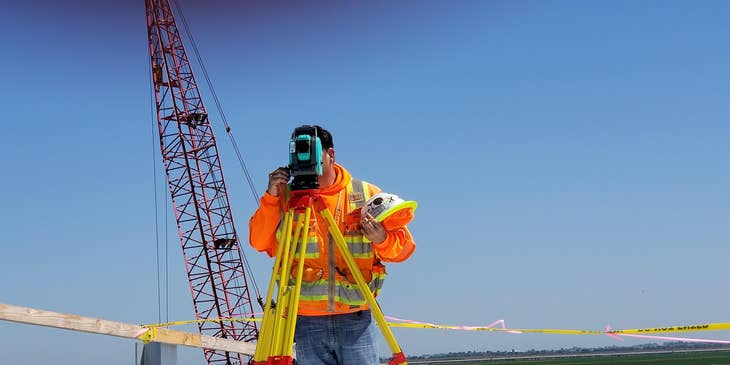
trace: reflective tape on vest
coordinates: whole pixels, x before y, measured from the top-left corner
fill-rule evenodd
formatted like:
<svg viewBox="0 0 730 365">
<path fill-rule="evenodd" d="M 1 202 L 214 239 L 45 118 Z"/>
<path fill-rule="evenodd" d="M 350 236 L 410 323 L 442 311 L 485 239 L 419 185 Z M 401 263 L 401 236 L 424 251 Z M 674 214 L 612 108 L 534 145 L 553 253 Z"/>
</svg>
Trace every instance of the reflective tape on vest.
<svg viewBox="0 0 730 365">
<path fill-rule="evenodd" d="M 373 257 L 372 245 L 370 242 L 366 243 L 361 241 L 362 242 L 352 242 L 346 239 L 348 248 L 353 258 L 358 259 L 368 259 Z"/>
<path fill-rule="evenodd" d="M 317 258 L 320 256 L 318 240 L 316 234 L 312 231 L 310 231 L 310 236 L 308 237 L 306 250 L 304 258 Z M 281 229 L 282 224 L 281 222 L 277 229 L 276 234 L 277 241 L 281 243 L 283 233 Z M 298 242 L 294 249 L 297 253 L 299 244 Z"/>
<path fill-rule="evenodd" d="M 357 179 L 352 178 L 350 183 L 348 187 L 348 194 L 349 212 L 351 212 L 358 208 L 364 206 L 367 201 L 370 197 L 369 190 L 364 181 Z"/>
<path fill-rule="evenodd" d="M 354 306 L 364 305 L 366 302 L 357 284 L 337 281 L 334 295 L 337 302 Z M 328 280 L 322 279 L 311 283 L 302 283 L 300 297 L 300 301 L 326 301 L 328 298 Z M 372 293 L 376 296 L 382 287 L 386 275 L 383 273 L 373 273 L 373 278 L 368 286 Z"/>
</svg>

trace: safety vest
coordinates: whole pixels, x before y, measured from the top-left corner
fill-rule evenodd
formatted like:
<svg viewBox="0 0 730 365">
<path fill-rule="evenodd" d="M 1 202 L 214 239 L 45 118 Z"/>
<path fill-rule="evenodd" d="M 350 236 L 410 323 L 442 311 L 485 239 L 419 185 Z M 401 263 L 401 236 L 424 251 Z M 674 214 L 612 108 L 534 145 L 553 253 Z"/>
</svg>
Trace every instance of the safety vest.
<svg viewBox="0 0 730 365">
<path fill-rule="evenodd" d="M 353 312 L 369 308 L 356 282 L 346 263 L 339 253 L 332 235 L 326 230 L 327 226 L 325 218 L 312 214 L 305 256 L 304 269 L 298 313 L 302 315 L 320 315 Z M 386 276 L 385 267 L 375 255 L 372 243 L 362 235 L 359 225 L 360 219 L 359 210 L 370 197 L 370 185 L 366 182 L 353 178 L 345 189 L 345 202 L 338 201 L 335 217 L 349 250 L 371 291 L 377 296 Z M 293 285 L 297 267 L 296 259 L 288 282 Z M 281 222 L 276 232 L 277 240 L 283 237 Z M 325 240 L 319 239 L 326 236 Z"/>
</svg>

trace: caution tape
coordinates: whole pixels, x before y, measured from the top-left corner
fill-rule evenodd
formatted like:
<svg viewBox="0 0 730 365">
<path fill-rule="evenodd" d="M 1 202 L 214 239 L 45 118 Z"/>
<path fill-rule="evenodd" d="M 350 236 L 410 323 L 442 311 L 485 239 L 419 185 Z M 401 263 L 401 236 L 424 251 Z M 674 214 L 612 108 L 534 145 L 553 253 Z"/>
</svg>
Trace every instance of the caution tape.
<svg viewBox="0 0 730 365">
<path fill-rule="evenodd" d="M 613 330 L 606 331 L 611 334 L 637 334 L 656 333 L 679 332 L 713 331 L 718 330 L 730 330 L 730 322 L 724 322 L 722 323 L 712 323 L 697 325 L 680 326 L 658 327 L 639 329 Z"/>
<path fill-rule="evenodd" d="M 242 317 L 238 317 L 234 318 L 218 318 L 212 319 L 190 320 L 178 321 L 170 322 L 155 324 L 145 324 L 140 326 L 147 328 L 167 327 L 176 326 L 190 324 L 198 323 L 219 322 L 257 322 L 261 321 L 261 318 L 257 318 L 249 317 L 246 318 Z"/>
<path fill-rule="evenodd" d="M 242 322 L 249 322 L 260 321 L 260 318 L 244 318 L 242 317 L 238 318 L 221 318 L 197 320 L 187 320 L 153 324 L 144 324 L 140 326 L 145 329 L 135 336 L 145 344 L 154 341 L 157 337 L 157 329 L 161 327 L 169 327 L 196 323 L 217 322 L 227 322 L 231 321 Z"/>
<path fill-rule="evenodd" d="M 548 329 L 521 329 L 507 328 L 504 320 L 498 320 L 486 326 L 461 326 L 439 325 L 431 323 L 425 323 L 391 317 L 386 318 L 400 322 L 388 324 L 393 327 L 416 328 L 428 328 L 454 330 L 489 331 L 491 332 L 526 333 L 564 334 L 569 335 L 606 335 L 619 340 L 623 341 L 623 337 L 644 338 L 648 339 L 689 342 L 726 344 L 730 344 L 729 340 L 700 339 L 694 338 L 659 336 L 655 334 L 659 333 L 670 333 L 726 330 L 730 330 L 730 322 L 712 323 L 696 325 L 656 327 L 633 329 L 613 330 L 609 327 L 602 331 L 590 330 Z"/>
<path fill-rule="evenodd" d="M 157 338 L 157 327 L 150 327 L 145 331 L 138 335 L 136 336 L 145 344 L 147 344 L 153 341 Z"/>
<path fill-rule="evenodd" d="M 671 326 L 613 330 L 608 326 L 603 331 L 593 330 L 553 329 L 507 328 L 504 320 L 498 320 L 486 326 L 463 326 L 445 325 L 422 322 L 386 316 L 390 327 L 425 329 L 435 329 L 454 330 L 500 332 L 517 334 L 526 333 L 558 334 L 569 335 L 606 335 L 622 341 L 622 337 L 646 338 L 677 341 L 730 344 L 730 341 L 724 340 L 702 339 L 660 336 L 655 334 L 727 330 L 730 330 L 730 322 L 724 322 L 678 326 Z M 227 322 L 231 321 L 242 322 L 248 322 L 261 321 L 261 318 L 249 317 L 239 317 L 237 318 L 224 318 L 178 321 L 155 324 L 141 325 L 149 330 L 142 333 L 138 338 L 148 342 L 156 336 L 156 328 L 198 323 L 213 322 Z"/>
<path fill-rule="evenodd" d="M 657 327 L 638 329 L 633 329 L 613 330 L 609 329 L 601 331 L 593 330 L 550 329 L 526 329 L 506 328 L 502 319 L 487 326 L 462 326 L 440 325 L 435 324 L 410 321 L 398 323 L 388 323 L 393 327 L 418 328 L 429 328 L 459 330 L 486 331 L 521 333 L 537 333 L 578 335 L 633 334 L 680 332 L 712 331 L 717 330 L 730 330 L 730 322 L 702 324 L 698 325 L 679 326 Z M 390 316 L 389 319 L 404 321 Z M 503 327 L 495 327 L 496 324 L 501 324 Z"/>
</svg>

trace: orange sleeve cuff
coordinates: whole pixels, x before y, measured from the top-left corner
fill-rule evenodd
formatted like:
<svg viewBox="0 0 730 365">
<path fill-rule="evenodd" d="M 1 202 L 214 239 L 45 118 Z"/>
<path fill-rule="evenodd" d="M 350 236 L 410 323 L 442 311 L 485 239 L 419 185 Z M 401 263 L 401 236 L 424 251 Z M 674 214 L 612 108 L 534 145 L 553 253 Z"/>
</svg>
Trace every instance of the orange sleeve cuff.
<svg viewBox="0 0 730 365">
<path fill-rule="evenodd" d="M 266 191 L 260 200 L 263 206 L 264 205 L 278 205 L 279 201 L 279 197 L 278 196 L 274 196 L 270 194 Z"/>
<path fill-rule="evenodd" d="M 386 239 L 380 243 L 373 243 L 373 247 L 377 257 L 386 262 L 401 262 L 410 257 L 415 250 L 415 244 L 410 233 L 406 227 L 402 227 L 388 232 Z"/>
</svg>

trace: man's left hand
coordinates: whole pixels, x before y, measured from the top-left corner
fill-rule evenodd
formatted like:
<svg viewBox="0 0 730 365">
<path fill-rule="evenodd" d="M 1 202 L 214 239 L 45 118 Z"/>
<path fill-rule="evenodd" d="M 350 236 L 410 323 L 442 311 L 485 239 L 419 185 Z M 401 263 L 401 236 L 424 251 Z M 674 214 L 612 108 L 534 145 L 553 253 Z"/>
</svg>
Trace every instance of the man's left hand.
<svg viewBox="0 0 730 365">
<path fill-rule="evenodd" d="M 377 222 L 370 214 L 364 214 L 360 223 L 361 231 L 367 239 L 375 243 L 380 243 L 384 241 L 387 237 L 387 232 L 381 223 Z"/>
</svg>

